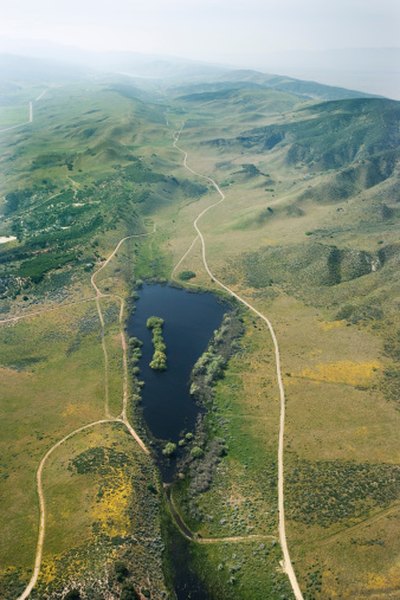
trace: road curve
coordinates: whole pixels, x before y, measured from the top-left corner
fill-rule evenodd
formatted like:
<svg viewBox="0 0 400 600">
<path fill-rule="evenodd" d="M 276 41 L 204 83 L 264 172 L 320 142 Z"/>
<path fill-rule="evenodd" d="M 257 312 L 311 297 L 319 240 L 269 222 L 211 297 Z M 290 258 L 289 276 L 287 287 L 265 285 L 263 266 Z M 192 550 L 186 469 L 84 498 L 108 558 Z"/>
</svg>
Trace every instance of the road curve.
<svg viewBox="0 0 400 600">
<path fill-rule="evenodd" d="M 164 484 L 163 487 L 167 504 L 171 515 L 176 525 L 180 532 L 188 541 L 201 544 L 235 543 L 250 542 L 266 540 L 272 541 L 277 540 L 275 536 L 268 534 L 251 534 L 235 536 L 209 537 L 203 537 L 196 533 L 192 532 L 185 522 L 176 505 L 172 493 L 172 489 L 170 484 Z"/>
<path fill-rule="evenodd" d="M 101 327 L 101 331 L 102 347 L 104 356 L 105 376 L 105 413 L 107 418 L 111 418 L 109 407 L 108 365 L 108 354 L 105 339 L 105 332 L 104 328 L 105 324 L 100 302 L 102 298 L 110 296 L 102 292 L 96 284 L 96 277 L 110 262 L 115 256 L 123 243 L 129 239 L 149 236 L 148 232 L 141 234 L 134 234 L 121 239 L 113 251 L 100 267 L 91 275 L 91 284 L 95 291 L 96 295 L 95 299 Z M 123 356 L 123 398 L 121 415 L 117 419 L 123 423 L 129 432 L 144 452 L 149 455 L 150 451 L 130 423 L 127 415 L 129 391 L 128 382 L 128 349 L 123 324 L 125 303 L 124 299 L 119 296 L 114 295 L 113 297 L 118 299 L 120 306 L 119 318 L 121 345 Z"/>
<path fill-rule="evenodd" d="M 43 457 L 39 464 L 36 477 L 37 481 L 37 489 L 39 500 L 40 519 L 39 524 L 39 529 L 34 567 L 31 578 L 23 593 L 19 596 L 17 600 L 26 600 L 29 596 L 36 584 L 39 575 L 42 559 L 43 548 L 45 535 L 46 513 L 46 508 L 42 478 L 44 466 L 47 460 L 57 448 L 79 433 L 100 424 L 116 422 L 118 420 L 112 419 L 102 419 L 83 426 L 70 433 L 60 440 L 49 449 Z"/>
<path fill-rule="evenodd" d="M 146 453 L 150 453 L 131 426 L 128 421 L 118 418 L 107 418 L 92 422 L 74 430 L 56 443 L 46 452 L 39 464 L 36 477 L 37 483 L 37 490 L 39 501 L 39 508 L 40 514 L 39 529 L 33 573 L 29 582 L 22 594 L 16 600 L 26 600 L 29 596 L 36 584 L 40 571 L 42 559 L 44 541 L 45 537 L 46 513 L 46 508 L 42 477 L 45 464 L 54 451 L 71 438 L 80 433 L 97 425 L 115 423 L 121 424 L 126 427 L 128 431 Z"/>
<path fill-rule="evenodd" d="M 100 424 L 113 423 L 118 423 L 123 425 L 138 444 L 145 454 L 149 455 L 150 451 L 131 425 L 127 416 L 128 394 L 128 375 L 127 346 L 123 326 L 124 310 L 125 302 L 121 297 L 108 294 L 103 294 L 96 284 L 95 280 L 99 272 L 105 268 L 116 254 L 123 243 L 130 238 L 145 236 L 149 234 L 136 234 L 121 239 L 113 251 L 103 264 L 92 274 L 91 283 L 96 293 L 95 297 L 102 333 L 102 344 L 105 362 L 105 384 L 106 399 L 105 408 L 106 418 L 81 426 L 65 436 L 51 447 L 42 458 L 38 467 L 36 477 L 39 502 L 39 527 L 34 566 L 31 578 L 24 590 L 17 600 L 26 600 L 30 595 L 37 582 L 40 573 L 45 535 L 46 517 L 46 508 L 42 477 L 45 464 L 54 451 L 67 441 L 79 433 Z M 100 298 L 113 297 L 120 301 L 120 307 L 119 318 L 124 370 L 123 381 L 123 402 L 121 416 L 116 418 L 109 416 L 108 397 L 108 357 L 104 337 L 104 319 L 100 304 Z M 48 312 L 44 310 L 5 320 L 0 323 L 15 321 L 22 318 Z"/>
<path fill-rule="evenodd" d="M 289 579 L 296 600 L 303 600 L 303 598 L 291 560 L 286 535 L 284 501 L 284 463 L 283 459 L 284 449 L 285 411 L 285 395 L 281 370 L 281 362 L 278 341 L 273 327 L 269 319 L 248 302 L 215 277 L 208 265 L 206 254 L 206 245 L 204 237 L 199 227 L 199 222 L 206 213 L 220 204 L 225 200 L 225 196 L 217 183 L 210 177 L 197 172 L 187 165 L 188 153 L 177 145 L 183 128 L 174 137 L 173 146 L 183 154 L 183 165 L 190 173 L 207 181 L 214 187 L 220 197 L 218 201 L 207 207 L 197 216 L 193 223 L 193 225 L 201 242 L 202 252 L 202 259 L 206 272 L 214 282 L 254 313 L 266 323 L 272 339 L 275 353 L 276 370 L 280 401 L 280 416 L 278 442 L 278 504 L 279 526 L 279 538 L 283 556 L 283 568 Z"/>
</svg>

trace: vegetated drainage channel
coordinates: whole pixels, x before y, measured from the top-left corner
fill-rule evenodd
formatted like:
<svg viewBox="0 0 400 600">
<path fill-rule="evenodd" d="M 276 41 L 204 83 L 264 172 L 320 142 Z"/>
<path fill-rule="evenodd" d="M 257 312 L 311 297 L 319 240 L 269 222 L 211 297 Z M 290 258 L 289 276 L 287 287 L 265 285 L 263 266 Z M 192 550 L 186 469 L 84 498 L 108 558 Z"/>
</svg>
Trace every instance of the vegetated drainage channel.
<svg viewBox="0 0 400 600">
<path fill-rule="evenodd" d="M 139 297 L 135 304 L 135 311 L 129 318 L 127 327 L 129 335 L 139 338 L 143 342 L 142 356 L 139 362 L 140 377 L 145 384 L 142 390 L 142 406 L 144 419 L 149 430 L 158 443 L 157 456 L 158 464 L 164 483 L 172 483 L 175 473 L 175 459 L 164 459 L 161 450 L 164 443 L 171 441 L 177 444 L 183 433 L 194 432 L 197 417 L 202 409 L 198 406 L 190 395 L 190 375 L 196 361 L 206 349 L 214 331 L 220 326 L 224 314 L 229 309 L 229 305 L 221 301 L 213 294 L 205 292 L 198 293 L 160 284 L 145 284 L 139 291 Z M 180 539 L 171 539 L 169 545 L 172 563 L 175 567 L 174 580 L 175 590 L 178 600 L 207 600 L 210 596 L 188 564 L 189 542 L 176 533 Z M 146 324 L 147 319 L 152 316 L 160 317 L 164 320 L 163 335 L 166 345 L 167 369 L 161 372 L 152 370 L 149 365 L 153 354 L 152 335 Z"/>
</svg>

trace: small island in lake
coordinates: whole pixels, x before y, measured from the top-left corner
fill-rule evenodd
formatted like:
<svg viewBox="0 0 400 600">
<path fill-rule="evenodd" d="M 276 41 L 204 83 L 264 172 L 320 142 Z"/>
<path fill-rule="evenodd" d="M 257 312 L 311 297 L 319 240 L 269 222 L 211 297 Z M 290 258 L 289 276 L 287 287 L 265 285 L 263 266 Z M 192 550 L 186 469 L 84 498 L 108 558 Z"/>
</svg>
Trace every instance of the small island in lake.
<svg viewBox="0 0 400 600">
<path fill-rule="evenodd" d="M 149 366 L 154 370 L 162 371 L 167 369 L 166 345 L 164 341 L 162 329 L 163 329 L 164 321 L 161 317 L 152 316 L 147 319 L 146 325 L 152 332 L 152 338 L 154 349 L 154 353 L 151 361 Z"/>
</svg>

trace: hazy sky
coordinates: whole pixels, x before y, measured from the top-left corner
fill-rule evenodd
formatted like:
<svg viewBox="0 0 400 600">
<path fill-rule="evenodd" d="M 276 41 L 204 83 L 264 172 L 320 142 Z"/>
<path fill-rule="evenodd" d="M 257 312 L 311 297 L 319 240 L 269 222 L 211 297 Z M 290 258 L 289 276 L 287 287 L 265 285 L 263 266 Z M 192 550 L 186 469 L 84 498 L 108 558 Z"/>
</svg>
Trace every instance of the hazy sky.
<svg viewBox="0 0 400 600">
<path fill-rule="evenodd" d="M 400 0 L 0 0 L 0 37 L 50 40 L 96 50 L 130 50 L 148 53 L 177 55 L 192 58 L 241 64 L 266 56 L 271 52 L 293 49 L 312 50 L 353 47 L 387 47 L 399 45 L 400 16 Z"/>
</svg>

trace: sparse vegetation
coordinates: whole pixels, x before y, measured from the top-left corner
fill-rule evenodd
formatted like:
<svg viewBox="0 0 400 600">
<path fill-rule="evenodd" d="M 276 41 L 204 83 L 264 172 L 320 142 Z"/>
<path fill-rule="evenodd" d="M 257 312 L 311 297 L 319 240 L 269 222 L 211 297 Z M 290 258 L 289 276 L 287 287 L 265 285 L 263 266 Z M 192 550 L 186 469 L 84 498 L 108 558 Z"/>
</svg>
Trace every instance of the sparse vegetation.
<svg viewBox="0 0 400 600">
<path fill-rule="evenodd" d="M 288 517 L 306 524 L 317 524 L 323 527 L 328 527 L 337 522 L 365 517 L 371 509 L 382 508 L 400 498 L 400 466 L 380 464 L 362 464 L 340 461 L 317 461 L 313 463 L 299 460 L 292 467 L 286 478 L 287 482 Z"/>
</svg>

